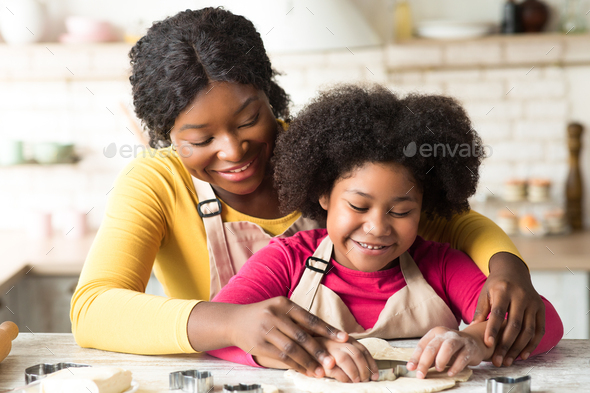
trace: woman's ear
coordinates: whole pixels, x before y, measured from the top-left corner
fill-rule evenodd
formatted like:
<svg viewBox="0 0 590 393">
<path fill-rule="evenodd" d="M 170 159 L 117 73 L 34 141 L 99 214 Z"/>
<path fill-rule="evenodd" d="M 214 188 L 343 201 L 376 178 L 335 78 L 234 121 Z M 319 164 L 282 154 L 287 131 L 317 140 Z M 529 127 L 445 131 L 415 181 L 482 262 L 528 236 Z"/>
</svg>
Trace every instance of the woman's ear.
<svg viewBox="0 0 590 393">
<path fill-rule="evenodd" d="M 327 195 L 323 195 L 319 198 L 319 202 L 322 208 L 327 211 L 328 209 L 329 202 L 329 198 Z"/>
</svg>

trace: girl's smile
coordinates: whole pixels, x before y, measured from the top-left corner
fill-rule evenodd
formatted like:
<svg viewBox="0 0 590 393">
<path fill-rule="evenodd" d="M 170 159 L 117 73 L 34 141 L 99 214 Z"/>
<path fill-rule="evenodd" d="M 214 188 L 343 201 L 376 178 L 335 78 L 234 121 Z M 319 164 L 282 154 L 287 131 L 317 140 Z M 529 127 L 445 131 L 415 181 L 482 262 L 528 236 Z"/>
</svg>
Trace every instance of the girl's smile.
<svg viewBox="0 0 590 393">
<path fill-rule="evenodd" d="M 422 193 L 416 186 L 413 178 L 405 167 L 394 163 L 367 163 L 337 180 L 329 196 L 320 197 L 320 204 L 327 212 L 327 228 L 330 238 L 334 244 L 334 258 L 340 264 L 351 269 L 367 272 L 373 272 L 391 267 L 395 260 L 412 245 L 417 235 L 421 209 Z"/>
</svg>

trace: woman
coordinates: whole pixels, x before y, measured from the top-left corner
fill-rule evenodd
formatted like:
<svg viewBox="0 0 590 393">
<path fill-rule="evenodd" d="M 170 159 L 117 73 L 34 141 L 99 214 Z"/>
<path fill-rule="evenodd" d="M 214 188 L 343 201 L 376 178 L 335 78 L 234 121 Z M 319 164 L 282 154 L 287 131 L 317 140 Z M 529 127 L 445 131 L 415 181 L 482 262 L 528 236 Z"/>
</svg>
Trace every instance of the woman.
<svg viewBox="0 0 590 393">
<path fill-rule="evenodd" d="M 73 332 L 79 345 L 115 351 L 148 354 L 192 352 L 236 346 L 255 355 L 276 358 L 301 371 L 318 376 L 334 366 L 334 360 L 308 332 L 345 341 L 348 335 L 332 328 L 283 297 L 245 306 L 208 302 L 251 255 L 267 243 L 271 237 L 323 225 L 303 218 L 297 211 L 282 217 L 269 164 L 277 133 L 285 126 L 281 119 L 289 119 L 287 94 L 274 81 L 274 73 L 259 35 L 250 21 L 221 9 L 209 8 L 195 11 L 188 10 L 153 25 L 130 51 L 132 68 L 131 83 L 136 113 L 149 131 L 151 146 L 158 149 L 133 160 L 122 172 L 110 194 L 106 214 L 88 256 L 72 301 L 71 316 Z M 499 339 L 493 359 L 495 365 L 508 364 L 525 349 L 532 352 L 543 336 L 545 306 L 531 284 L 527 268 L 510 239 L 490 220 L 472 211 L 451 218 L 421 219 L 418 234 L 428 240 L 446 242 L 468 254 L 484 272 L 490 271 L 475 313 L 475 321 L 484 321 L 490 313 L 485 342 L 490 346 Z M 153 267 L 169 298 L 156 297 L 143 293 Z M 508 323 L 501 329 L 508 309 Z"/>
</svg>

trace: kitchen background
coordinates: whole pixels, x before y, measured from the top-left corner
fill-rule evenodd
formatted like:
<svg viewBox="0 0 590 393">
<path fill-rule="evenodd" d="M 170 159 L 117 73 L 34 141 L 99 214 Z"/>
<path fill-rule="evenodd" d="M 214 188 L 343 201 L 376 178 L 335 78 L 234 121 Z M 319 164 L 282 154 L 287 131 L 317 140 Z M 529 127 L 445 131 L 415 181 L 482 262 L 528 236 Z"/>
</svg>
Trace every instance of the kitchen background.
<svg viewBox="0 0 590 393">
<path fill-rule="evenodd" d="M 146 3 L 135 0 L 93 2 L 66 0 L 0 0 L 0 204 L 3 208 L 0 223 L 0 320 L 15 320 L 22 331 L 69 331 L 69 301 L 85 256 L 103 216 L 107 198 L 120 169 L 147 145 L 133 114 L 128 77 L 128 53 L 133 43 L 152 22 L 185 9 L 220 4 L 253 20 L 262 35 L 275 68 L 284 74 L 278 80 L 292 97 L 294 113 L 323 87 L 336 82 L 377 82 L 402 95 L 412 91 L 448 94 L 461 99 L 488 149 L 477 196 L 472 199 L 472 208 L 489 216 L 511 234 L 532 270 L 535 287 L 555 304 L 564 321 L 568 338 L 589 338 L 590 300 L 590 231 L 571 227 L 566 216 L 566 182 L 572 196 L 572 213 L 586 229 L 590 224 L 590 137 L 587 129 L 581 135 L 581 182 L 576 182 L 575 155 L 568 151 L 568 124 L 575 122 L 588 129 L 590 121 L 590 0 L 544 0 L 548 17 L 543 26 L 533 26 L 544 17 L 535 0 L 527 0 L 531 17 L 526 25 L 541 32 L 522 34 L 500 34 L 506 13 L 512 9 L 504 0 L 426 0 L 216 1 L 175 1 Z M 155 279 L 147 291 L 162 294 Z M 576 196 L 581 191 L 581 213 L 576 211 Z M 579 142 L 572 136 L 570 148 Z"/>
</svg>

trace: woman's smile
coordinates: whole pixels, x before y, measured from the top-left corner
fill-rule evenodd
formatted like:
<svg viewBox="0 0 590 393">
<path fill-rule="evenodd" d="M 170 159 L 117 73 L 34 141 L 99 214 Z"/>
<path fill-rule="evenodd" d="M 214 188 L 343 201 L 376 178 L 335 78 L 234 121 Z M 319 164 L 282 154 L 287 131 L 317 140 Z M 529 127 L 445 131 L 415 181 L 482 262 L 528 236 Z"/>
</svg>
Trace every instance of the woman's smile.
<svg viewBox="0 0 590 393">
<path fill-rule="evenodd" d="M 245 165 L 240 164 L 223 170 L 212 170 L 217 174 L 225 179 L 229 181 L 238 182 L 245 180 L 256 174 L 259 168 L 259 164 L 260 160 L 258 159 L 261 153 L 260 150 L 257 155 L 253 158 L 248 161 Z"/>
</svg>

